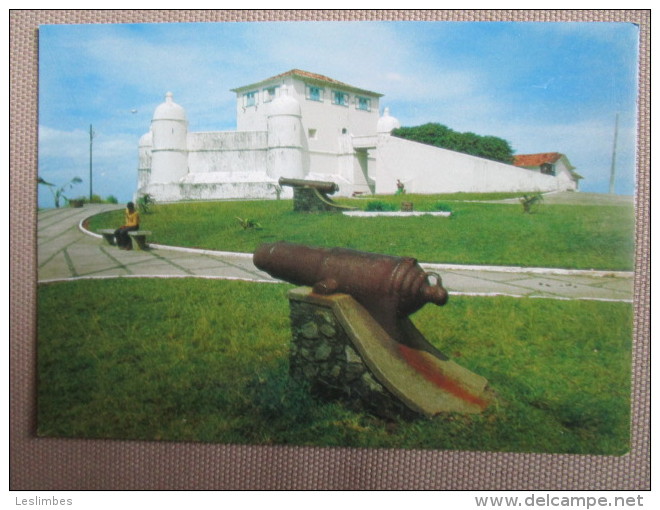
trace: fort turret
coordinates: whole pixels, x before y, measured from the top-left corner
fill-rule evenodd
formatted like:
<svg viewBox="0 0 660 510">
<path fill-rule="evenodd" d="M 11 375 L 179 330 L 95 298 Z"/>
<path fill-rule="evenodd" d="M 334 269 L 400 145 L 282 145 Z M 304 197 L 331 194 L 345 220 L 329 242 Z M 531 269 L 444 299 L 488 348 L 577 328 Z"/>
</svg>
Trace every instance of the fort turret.
<svg viewBox="0 0 660 510">
<path fill-rule="evenodd" d="M 155 110 L 151 123 L 152 141 L 152 154 L 150 183 L 169 183 L 178 182 L 188 174 L 187 136 L 188 132 L 188 121 L 184 108 L 174 102 L 172 92 L 166 94 L 165 102 L 160 104 Z"/>
<path fill-rule="evenodd" d="M 282 177 L 296 179 L 304 179 L 306 172 L 304 167 L 303 148 L 303 133 L 301 108 L 299 102 L 287 93 L 287 88 L 283 87 L 282 94 L 269 105 L 267 128 L 268 146 L 268 174 L 270 178 L 277 180 Z"/>
</svg>

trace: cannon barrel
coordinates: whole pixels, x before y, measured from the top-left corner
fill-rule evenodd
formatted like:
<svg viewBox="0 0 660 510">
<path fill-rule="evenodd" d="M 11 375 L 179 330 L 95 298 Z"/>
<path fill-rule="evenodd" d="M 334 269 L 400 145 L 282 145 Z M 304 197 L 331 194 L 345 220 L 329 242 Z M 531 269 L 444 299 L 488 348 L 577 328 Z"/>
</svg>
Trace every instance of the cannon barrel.
<svg viewBox="0 0 660 510">
<path fill-rule="evenodd" d="M 253 256 L 255 266 L 275 277 L 296 285 L 311 286 L 314 292 L 320 294 L 344 293 L 350 295 L 365 308 L 384 328 L 393 338 L 399 337 L 398 320 L 404 318 L 418 310 L 427 303 L 443 305 L 447 302 L 448 294 L 437 274 L 424 272 L 415 258 L 383 255 L 342 248 L 319 248 L 284 242 L 278 242 L 259 246 Z"/>
<path fill-rule="evenodd" d="M 296 179 L 281 177 L 278 182 L 280 186 L 299 187 L 308 187 L 316 189 L 320 192 L 325 193 L 332 194 L 338 191 L 339 187 L 336 183 L 329 181 L 318 181 L 312 180 Z"/>
</svg>

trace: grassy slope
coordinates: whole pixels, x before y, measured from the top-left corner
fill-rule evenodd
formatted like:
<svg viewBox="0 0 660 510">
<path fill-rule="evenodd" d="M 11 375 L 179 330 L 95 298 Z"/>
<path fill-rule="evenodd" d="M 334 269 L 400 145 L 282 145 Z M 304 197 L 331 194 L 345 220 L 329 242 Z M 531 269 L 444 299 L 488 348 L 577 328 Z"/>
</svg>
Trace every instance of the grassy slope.
<svg viewBox="0 0 660 510">
<path fill-rule="evenodd" d="M 629 270 L 633 268 L 633 243 L 634 217 L 632 207 L 618 206 L 574 206 L 545 204 L 534 214 L 523 214 L 520 205 L 494 204 L 446 201 L 446 197 L 406 195 L 405 199 L 414 201 L 416 210 L 434 210 L 440 202 L 454 211 L 451 219 L 426 216 L 413 218 L 353 218 L 332 214 L 299 214 L 292 211 L 291 201 L 257 201 L 174 204 L 155 206 L 152 214 L 143 215 L 143 226 L 155 232 L 152 242 L 227 251 L 252 252 L 261 243 L 282 240 L 320 246 L 341 246 L 387 254 L 413 256 L 424 262 L 536 266 L 586 269 Z M 93 218 L 89 225 L 93 229 L 115 226 L 122 222 L 120 211 Z M 261 230 L 241 230 L 236 217 L 254 219 L 262 225 Z M 364 208 L 368 199 L 346 200 L 340 202 Z M 384 197 L 378 199 L 399 205 L 402 197 Z"/>
<path fill-rule="evenodd" d="M 497 298 L 454 298 L 443 309 L 427 306 L 412 318 L 427 338 L 459 363 L 487 378 L 500 397 L 499 403 L 480 416 L 445 416 L 430 420 L 390 423 L 349 411 L 336 404 L 313 402 L 304 390 L 289 379 L 287 358 L 289 339 L 287 286 L 199 280 L 120 279 L 104 281 L 79 281 L 39 286 L 39 342 L 38 433 L 45 436 L 91 437 L 269 444 L 288 444 L 616 454 L 623 454 L 628 446 L 632 320 L 632 308 L 630 304 Z"/>
</svg>

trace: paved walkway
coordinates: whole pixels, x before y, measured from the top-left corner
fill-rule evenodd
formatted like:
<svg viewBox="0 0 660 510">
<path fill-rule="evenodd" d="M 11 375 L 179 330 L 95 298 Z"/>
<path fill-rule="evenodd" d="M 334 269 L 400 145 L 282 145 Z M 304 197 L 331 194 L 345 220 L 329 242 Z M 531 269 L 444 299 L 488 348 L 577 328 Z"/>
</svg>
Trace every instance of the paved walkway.
<svg viewBox="0 0 660 510">
<path fill-rule="evenodd" d="M 43 210 L 38 213 L 38 281 L 43 282 L 81 278 L 136 277 L 195 277 L 244 280 L 262 282 L 277 282 L 272 277 L 254 267 L 251 254 L 245 254 L 152 245 L 149 251 L 123 251 L 104 243 L 100 236 L 82 229 L 83 220 L 98 213 L 124 207 L 113 205 L 88 205 L 82 208 L 66 208 Z M 452 295 L 505 295 L 518 297 L 603 300 L 632 302 L 633 276 L 631 272 L 600 272 L 529 268 L 468 266 L 422 263 L 423 268 L 440 273 L 445 286 Z"/>
</svg>

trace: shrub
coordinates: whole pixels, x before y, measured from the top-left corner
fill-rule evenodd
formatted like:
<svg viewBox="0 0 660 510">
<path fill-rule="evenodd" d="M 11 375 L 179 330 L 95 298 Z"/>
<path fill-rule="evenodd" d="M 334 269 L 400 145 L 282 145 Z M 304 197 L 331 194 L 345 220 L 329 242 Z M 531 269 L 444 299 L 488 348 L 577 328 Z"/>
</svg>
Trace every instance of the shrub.
<svg viewBox="0 0 660 510">
<path fill-rule="evenodd" d="M 543 194 L 539 192 L 532 194 L 528 195 L 526 194 L 518 200 L 522 203 L 524 213 L 528 213 L 530 214 L 536 211 L 543 200 Z"/>
<path fill-rule="evenodd" d="M 371 201 L 367 203 L 365 210 L 370 212 L 385 211 L 396 211 L 396 206 L 392 204 L 383 201 L 375 200 L 376 201 Z"/>
<path fill-rule="evenodd" d="M 150 211 L 150 206 L 156 202 L 150 194 L 143 194 L 138 197 L 137 202 L 137 206 L 140 213 L 148 214 Z"/>
<path fill-rule="evenodd" d="M 245 218 L 236 217 L 240 225 L 244 230 L 253 229 L 261 229 L 261 225 L 256 221 L 251 219 Z"/>
<path fill-rule="evenodd" d="M 79 184 L 83 182 L 81 178 L 75 177 L 68 182 L 59 187 L 52 183 L 47 182 L 42 178 L 38 176 L 38 184 L 44 185 L 48 187 L 53 195 L 55 207 L 58 208 L 60 207 L 60 200 L 63 199 L 69 201 L 68 197 L 65 196 L 64 192 L 69 189 L 71 189 L 74 185 Z"/>
<path fill-rule="evenodd" d="M 433 211 L 449 212 L 453 212 L 451 206 L 445 203 L 442 202 L 438 202 L 433 205 Z"/>
</svg>

